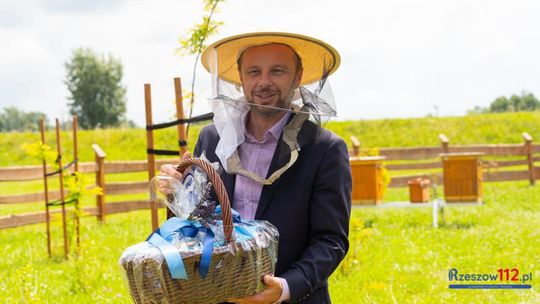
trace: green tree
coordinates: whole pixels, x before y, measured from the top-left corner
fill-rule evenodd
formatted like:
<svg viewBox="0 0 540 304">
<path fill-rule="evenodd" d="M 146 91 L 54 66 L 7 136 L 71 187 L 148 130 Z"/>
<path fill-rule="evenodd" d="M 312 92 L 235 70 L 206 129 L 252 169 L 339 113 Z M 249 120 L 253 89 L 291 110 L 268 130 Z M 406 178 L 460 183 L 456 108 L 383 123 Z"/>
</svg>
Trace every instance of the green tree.
<svg viewBox="0 0 540 304">
<path fill-rule="evenodd" d="M 47 123 L 47 118 L 45 114 L 40 112 L 25 112 L 15 107 L 7 107 L 3 109 L 3 113 L 0 113 L 0 131 L 37 131 L 39 127 L 38 123 L 41 118 L 44 118 L 46 125 Z"/>
<path fill-rule="evenodd" d="M 503 112 L 536 111 L 534 110 L 540 109 L 540 102 L 532 93 L 524 91 L 519 95 L 514 94 L 509 98 L 503 96 L 499 97 L 492 102 L 488 108 L 484 110 L 478 106 L 474 109 L 470 111 L 471 113 L 486 112 L 496 113 Z"/>
<path fill-rule="evenodd" d="M 72 115 L 77 115 L 79 123 L 82 128 L 90 129 L 100 127 L 118 126 L 125 121 L 126 103 L 126 89 L 121 83 L 123 75 L 123 68 L 121 62 L 110 55 L 106 56 L 103 55 L 99 56 L 90 49 L 82 48 L 78 48 L 73 51 L 72 56 L 65 64 L 66 72 L 66 78 L 65 83 L 70 93 L 68 106 Z"/>
<path fill-rule="evenodd" d="M 489 108 L 489 112 L 507 112 L 510 110 L 511 106 L 511 102 L 506 97 L 502 96 L 494 100 L 491 104 Z"/>
<path fill-rule="evenodd" d="M 540 101 L 531 93 L 527 93 L 523 92 L 521 96 L 521 110 L 524 111 L 533 111 L 539 109 L 540 109 Z"/>
</svg>

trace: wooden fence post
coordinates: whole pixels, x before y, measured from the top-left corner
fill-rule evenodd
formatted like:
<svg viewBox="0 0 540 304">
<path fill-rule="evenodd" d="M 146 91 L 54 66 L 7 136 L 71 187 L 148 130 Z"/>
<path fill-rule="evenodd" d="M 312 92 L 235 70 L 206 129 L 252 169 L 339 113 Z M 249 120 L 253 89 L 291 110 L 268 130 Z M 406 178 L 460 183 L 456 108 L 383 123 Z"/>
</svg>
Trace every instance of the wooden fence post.
<svg viewBox="0 0 540 304">
<path fill-rule="evenodd" d="M 96 185 L 102 189 L 102 194 L 96 196 L 96 203 L 98 210 L 97 218 L 102 225 L 105 221 L 105 213 L 106 215 L 105 204 L 105 171 L 104 160 L 106 155 L 102 149 L 97 144 L 93 144 L 92 147 L 94 151 L 95 155 L 96 177 Z"/>
<path fill-rule="evenodd" d="M 445 134 L 441 133 L 438 136 L 441 143 L 441 148 L 443 153 L 448 153 L 449 151 L 449 140 Z"/>
<path fill-rule="evenodd" d="M 183 101 L 181 83 L 181 79 L 177 77 L 178 78 L 174 78 L 175 95 L 176 111 L 177 119 L 184 119 Z M 184 122 L 177 125 L 179 148 L 179 155 L 181 160 L 183 154 L 187 151 L 187 145 Z"/>
<path fill-rule="evenodd" d="M 74 167 L 73 172 L 79 172 L 78 147 L 78 141 L 77 137 L 78 127 L 78 119 L 76 115 L 73 118 L 72 125 L 73 147 L 73 155 Z M 76 245 L 76 251 L 78 255 L 80 252 L 80 203 L 78 199 L 74 203 L 74 207 L 76 211 L 75 215 Z"/>
<path fill-rule="evenodd" d="M 44 157 L 42 160 L 43 179 L 44 183 L 45 210 L 46 209 L 46 223 L 47 245 L 47 250 L 49 258 L 52 256 L 51 249 L 51 243 L 50 224 L 49 201 L 48 191 L 47 168 L 46 160 Z M 45 145 L 45 126 L 43 117 L 40 121 L 41 144 Z"/>
<path fill-rule="evenodd" d="M 535 173 L 533 155 L 532 138 L 528 133 L 524 132 L 522 135 L 524 140 L 525 140 L 524 147 L 524 151 L 527 156 L 528 164 L 529 177 L 530 185 L 535 185 Z"/>
<path fill-rule="evenodd" d="M 153 126 L 152 117 L 151 84 L 144 84 L 145 104 L 146 122 L 146 126 Z M 158 208 L 154 191 L 150 191 L 152 231 L 155 231 L 158 227 Z M 148 179 L 150 182 L 155 175 L 155 158 L 154 154 L 147 152 L 147 159 Z M 147 145 L 147 149 L 154 149 L 153 131 L 151 129 L 147 129 L 146 132 Z"/>
<path fill-rule="evenodd" d="M 69 251 L 67 235 L 66 210 L 65 204 L 64 187 L 64 178 L 62 168 L 62 154 L 61 150 L 60 129 L 60 124 L 59 119 L 56 119 L 56 140 L 58 157 L 57 162 L 59 170 L 59 177 L 60 197 L 60 201 L 62 213 L 62 225 L 64 240 L 64 255 L 66 260 L 68 257 Z"/>
<path fill-rule="evenodd" d="M 350 136 L 350 139 L 352 143 L 353 153 L 353 157 L 357 157 L 360 156 L 360 141 L 354 136 Z"/>
</svg>

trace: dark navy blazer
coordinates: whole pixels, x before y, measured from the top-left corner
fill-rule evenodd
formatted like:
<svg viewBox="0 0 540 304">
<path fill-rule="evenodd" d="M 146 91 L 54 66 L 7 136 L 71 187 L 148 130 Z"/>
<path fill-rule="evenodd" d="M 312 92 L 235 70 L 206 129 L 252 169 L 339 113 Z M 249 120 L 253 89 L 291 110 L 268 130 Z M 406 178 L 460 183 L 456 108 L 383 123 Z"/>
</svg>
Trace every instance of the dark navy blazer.
<svg viewBox="0 0 540 304">
<path fill-rule="evenodd" d="M 348 235 L 351 206 L 351 189 L 352 185 L 348 151 L 345 142 L 335 134 L 320 127 L 306 120 L 298 136 L 301 148 L 297 162 L 271 185 L 264 185 L 256 212 L 255 219 L 268 221 L 277 227 L 279 234 L 279 248 L 275 275 L 286 279 L 290 289 L 291 303 L 330 303 L 327 279 L 345 256 L 349 246 Z M 198 157 L 204 152 L 210 162 L 220 162 L 215 153 L 215 149 L 219 139 L 215 126 L 211 124 L 201 129 L 194 153 Z M 270 166 L 268 176 L 281 167 L 289 160 L 291 154 L 283 153 L 287 146 L 280 138 Z M 221 176 L 232 203 L 235 180 L 235 176 L 223 172 Z"/>
</svg>

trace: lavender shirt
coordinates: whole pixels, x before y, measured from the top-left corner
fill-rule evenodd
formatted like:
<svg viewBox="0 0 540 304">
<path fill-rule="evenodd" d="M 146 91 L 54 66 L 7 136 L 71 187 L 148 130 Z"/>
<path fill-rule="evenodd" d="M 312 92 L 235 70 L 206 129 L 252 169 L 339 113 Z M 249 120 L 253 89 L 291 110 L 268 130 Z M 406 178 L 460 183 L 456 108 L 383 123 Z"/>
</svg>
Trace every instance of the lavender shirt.
<svg viewBox="0 0 540 304">
<path fill-rule="evenodd" d="M 238 147 L 238 151 L 241 164 L 248 171 L 254 172 L 262 178 L 266 178 L 280 135 L 291 113 L 286 113 L 283 117 L 272 126 L 263 136 L 263 140 L 259 141 L 246 131 L 245 134 L 245 141 Z M 247 177 L 237 174 L 236 178 L 233 201 L 233 209 L 239 212 L 242 219 L 250 220 L 254 219 L 263 186 Z"/>
</svg>

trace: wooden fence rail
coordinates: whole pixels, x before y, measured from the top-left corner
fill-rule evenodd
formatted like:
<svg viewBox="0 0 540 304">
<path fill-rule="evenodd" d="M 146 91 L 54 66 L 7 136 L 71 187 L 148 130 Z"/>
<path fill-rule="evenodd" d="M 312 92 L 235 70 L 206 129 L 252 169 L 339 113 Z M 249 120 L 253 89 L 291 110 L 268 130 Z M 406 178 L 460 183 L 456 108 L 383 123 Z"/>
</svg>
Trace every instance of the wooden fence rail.
<svg viewBox="0 0 540 304">
<path fill-rule="evenodd" d="M 114 195 L 119 194 L 125 194 L 140 193 L 148 190 L 148 182 L 145 181 L 141 182 L 125 182 L 109 183 L 105 184 L 104 190 L 108 194 Z M 0 195 L 0 204 L 12 204 L 31 203 L 40 202 L 44 200 L 44 192 L 38 193 L 21 194 L 9 195 Z M 49 200 L 55 200 L 60 198 L 60 190 L 54 191 L 49 191 Z M 103 183 L 95 183 L 99 186 L 103 188 Z M 68 189 L 63 189 L 66 191 Z"/>
<path fill-rule="evenodd" d="M 514 171 L 485 172 L 484 173 L 484 181 L 487 182 L 514 181 L 525 180 L 529 180 L 529 170 L 516 170 Z M 408 185 L 408 181 L 419 177 L 423 177 L 428 178 L 432 180 L 435 179 L 440 185 L 442 182 L 442 174 L 439 172 L 436 173 L 428 174 L 423 173 L 417 174 L 400 176 L 392 177 L 391 181 L 388 187 L 392 188 L 401 187 L 405 187 Z M 535 176 L 540 176 L 540 167 L 535 167 Z"/>
<path fill-rule="evenodd" d="M 42 165 L 37 166 L 16 166 L 0 168 L 0 182 L 17 181 L 21 181 L 42 180 Z M 147 162 L 146 160 L 138 160 L 136 161 L 113 161 L 104 163 L 104 170 L 107 174 L 114 173 L 126 173 L 144 171 L 146 170 Z M 79 164 L 79 172 L 84 173 L 90 173 L 97 172 L 97 163 L 84 162 Z M 157 171 L 164 164 L 172 163 L 170 161 L 176 161 L 176 159 L 160 159 L 156 161 L 155 167 Z M 53 171 L 54 167 L 49 167 L 49 171 Z"/>
<path fill-rule="evenodd" d="M 30 213 L 16 214 L 0 217 L 0 229 L 11 228 L 27 225 L 41 223 L 45 222 L 46 212 L 32 212 Z M 111 214 L 122 213 L 136 210 L 147 209 L 150 207 L 150 202 L 145 200 L 140 200 L 136 201 L 130 201 L 114 203 L 107 203 L 106 214 Z M 86 207 L 82 208 L 83 212 L 82 216 L 100 216 L 100 211 L 98 207 Z M 56 214 L 61 212 L 61 210 L 54 210 L 49 212 L 52 214 Z M 69 212 L 70 208 L 67 209 Z"/>
<path fill-rule="evenodd" d="M 84 216 L 96 216 L 101 223 L 105 222 L 106 215 L 150 208 L 150 200 L 136 200 L 107 203 L 106 198 L 112 195 L 149 193 L 148 181 L 106 182 L 106 174 L 142 172 L 147 172 L 147 161 L 117 161 L 105 162 L 106 153 L 96 144 L 92 145 L 95 156 L 95 162 L 79 163 L 79 172 L 88 173 L 95 173 L 95 185 L 103 188 L 103 195 L 96 195 L 96 206 L 83 208 Z M 16 166 L 0 168 L 0 182 L 25 182 L 43 179 L 42 166 Z M 27 213 L 0 216 L 0 229 L 45 222 L 45 212 L 31 212 Z M 32 193 L 5 195 L 0 195 L 0 205 L 36 203 L 44 201 L 45 197 L 44 192 Z M 158 170 L 164 164 L 179 162 L 177 158 L 161 159 L 155 161 L 155 170 Z M 60 190 L 49 191 L 49 200 L 60 199 Z M 50 167 L 47 171 L 54 171 L 56 168 Z M 56 214 L 60 210 L 55 210 L 51 212 Z"/>
<path fill-rule="evenodd" d="M 484 173 L 484 181 L 490 182 L 495 181 L 506 181 L 529 180 L 530 184 L 534 186 L 536 180 L 540 175 L 540 168 L 534 166 L 535 161 L 540 161 L 540 157 L 533 154 L 540 152 L 540 144 L 533 144 L 531 135 L 523 132 L 522 136 L 524 140 L 524 144 L 501 144 L 469 145 L 451 146 L 450 141 L 446 135 L 442 134 L 438 136 L 441 143 L 439 147 L 385 148 L 379 149 L 379 155 L 386 157 L 387 164 L 384 166 L 389 170 L 399 175 L 392 178 L 389 187 L 403 187 L 407 186 L 409 180 L 419 177 L 427 177 L 442 182 L 442 174 L 438 170 L 442 169 L 442 165 L 438 155 L 442 153 L 458 153 L 481 152 L 487 157 L 524 157 L 520 160 L 499 160 L 486 159 L 483 161 Z M 352 148 L 351 155 L 357 155 L 361 154 L 359 140 L 355 137 L 351 138 Z M 398 171 L 413 170 L 435 170 L 439 172 L 433 173 L 423 173 L 402 175 L 400 176 Z M 515 166 L 527 166 L 527 170 L 498 170 L 502 168 L 514 167 Z"/>
<path fill-rule="evenodd" d="M 540 144 L 534 144 L 529 134 L 523 133 L 524 144 L 499 144 L 450 146 L 450 140 L 443 134 L 439 134 L 440 146 L 403 148 L 380 148 L 379 152 L 381 156 L 385 156 L 388 162 L 386 168 L 392 172 L 410 170 L 429 170 L 433 172 L 394 176 L 388 187 L 402 187 L 407 186 L 408 181 L 417 177 L 427 177 L 442 183 L 441 164 L 438 154 L 457 152 L 483 152 L 487 156 L 500 156 L 520 157 L 524 159 L 496 161 L 488 159 L 484 161 L 484 181 L 504 181 L 529 180 L 532 186 L 540 175 L 540 167 L 535 167 L 534 163 L 540 160 L 540 156 L 534 155 L 540 152 Z M 95 183 L 104 189 L 104 195 L 96 195 L 96 206 L 83 208 L 85 215 L 96 216 L 99 221 L 104 223 L 106 215 L 151 208 L 150 200 L 136 200 L 111 203 L 106 203 L 106 198 L 111 195 L 142 193 L 149 192 L 148 181 L 112 182 L 106 182 L 106 174 L 117 173 L 147 172 L 147 160 L 131 161 L 105 161 L 107 154 L 97 145 L 92 145 L 95 155 L 95 162 L 79 163 L 79 171 L 85 173 L 96 173 Z M 0 168 L 0 182 L 30 181 L 42 179 L 42 166 L 16 166 Z M 45 222 L 45 212 L 34 212 L 0 217 L 0 229 Z M 44 192 L 36 193 L 5 195 L 0 195 L 0 204 L 17 204 L 41 202 L 44 200 Z M 354 136 L 352 143 L 351 155 L 356 156 L 361 154 L 360 141 Z M 177 162 L 178 158 L 155 160 L 155 169 L 158 170 L 164 164 Z M 528 170 L 497 170 L 501 168 L 515 166 L 527 166 Z M 53 200 L 60 197 L 59 190 L 49 192 L 49 199 Z"/>
<path fill-rule="evenodd" d="M 526 145 L 520 144 L 500 144 L 498 145 L 475 145 L 453 146 L 448 147 L 447 152 L 441 147 L 422 147 L 400 148 L 380 148 L 378 153 L 382 156 L 385 156 L 387 161 L 400 160 L 416 160 L 436 158 L 442 153 L 454 153 L 475 152 L 480 152 L 492 156 L 520 156 L 527 155 Z M 536 153 L 536 151 L 540 152 L 540 144 L 535 144 L 530 146 L 532 147 L 532 152 Z"/>
</svg>

